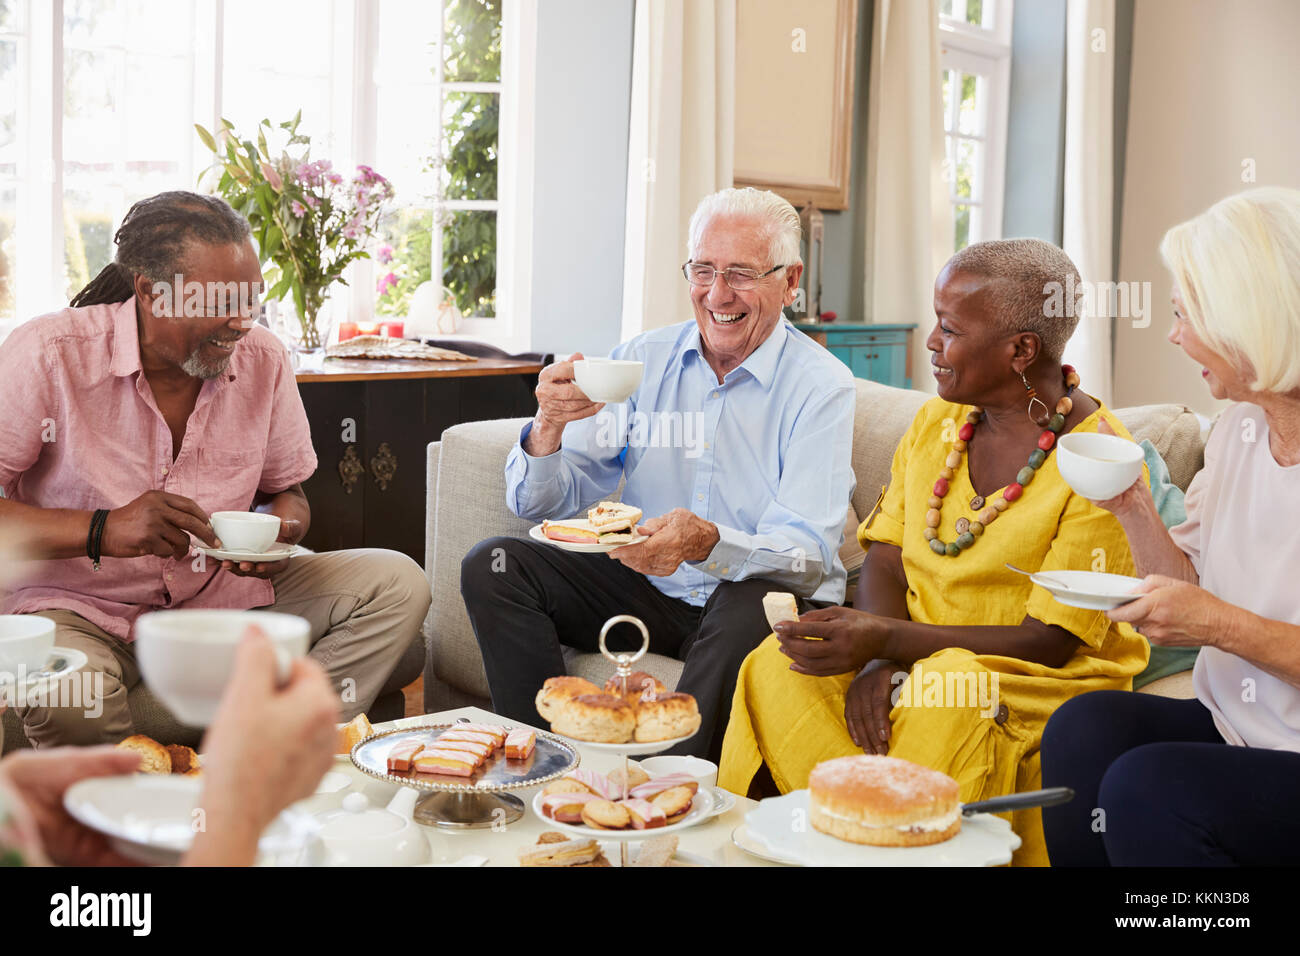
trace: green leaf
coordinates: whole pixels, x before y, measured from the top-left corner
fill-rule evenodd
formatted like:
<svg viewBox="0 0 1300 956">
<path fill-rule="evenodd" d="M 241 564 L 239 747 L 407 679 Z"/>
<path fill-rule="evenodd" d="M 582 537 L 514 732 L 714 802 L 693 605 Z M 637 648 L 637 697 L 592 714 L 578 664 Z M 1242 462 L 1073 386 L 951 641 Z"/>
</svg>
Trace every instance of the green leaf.
<svg viewBox="0 0 1300 956">
<path fill-rule="evenodd" d="M 269 257 L 274 256 L 278 250 L 282 247 L 283 234 L 281 229 L 277 225 L 271 224 L 267 231 L 265 253 Z"/>
<path fill-rule="evenodd" d="M 204 146 L 214 153 L 218 153 L 218 149 L 214 137 L 202 126 L 198 124 L 194 124 L 197 133 Z"/>
</svg>

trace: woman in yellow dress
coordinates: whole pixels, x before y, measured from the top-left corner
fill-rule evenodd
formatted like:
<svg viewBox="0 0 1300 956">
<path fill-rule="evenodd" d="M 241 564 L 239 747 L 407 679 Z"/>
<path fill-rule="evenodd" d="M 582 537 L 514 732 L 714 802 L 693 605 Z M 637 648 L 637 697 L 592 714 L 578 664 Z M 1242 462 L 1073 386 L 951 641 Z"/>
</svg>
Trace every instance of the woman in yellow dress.
<svg viewBox="0 0 1300 956">
<path fill-rule="evenodd" d="M 1077 303 L 1063 303 L 1064 292 L 1082 287 L 1077 272 L 1064 252 L 1040 240 L 1017 239 L 978 243 L 954 255 L 937 278 L 934 302 L 938 322 L 927 340 L 939 395 L 923 405 L 894 453 L 889 487 L 857 533 L 866 553 L 853 606 L 819 609 L 780 625 L 742 665 L 722 754 L 719 784 L 738 793 L 801 789 L 817 762 L 854 753 L 885 753 L 948 773 L 958 781 L 963 803 L 1040 787 L 1039 742 L 1048 717 L 1067 698 L 1098 689 L 1127 689 L 1148 660 L 1148 644 L 1133 629 L 1110 621 L 1104 613 L 1065 606 L 1005 563 L 1030 571 L 1091 570 L 1132 575 L 1133 563 L 1121 525 L 1112 515 L 1073 493 L 1060 476 L 1054 453 L 1057 434 L 1095 431 L 1103 415 L 1116 434 L 1131 437 L 1109 410 L 1080 389 L 1078 375 L 1060 359 L 1077 322 Z M 1010 822 L 1023 841 L 1012 862 L 1021 865 L 1047 865 L 1039 809 L 1013 812 Z"/>
</svg>

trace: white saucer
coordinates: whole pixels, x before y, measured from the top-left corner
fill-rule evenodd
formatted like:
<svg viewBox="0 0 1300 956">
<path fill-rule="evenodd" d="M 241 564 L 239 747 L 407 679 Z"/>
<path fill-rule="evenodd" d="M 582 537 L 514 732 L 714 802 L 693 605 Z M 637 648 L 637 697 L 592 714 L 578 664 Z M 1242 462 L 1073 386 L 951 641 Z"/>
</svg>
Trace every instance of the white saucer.
<svg viewBox="0 0 1300 956">
<path fill-rule="evenodd" d="M 797 860 L 784 858 L 777 855 L 763 842 L 754 836 L 744 822 L 733 829 L 731 836 L 732 843 L 744 852 L 763 860 L 784 865 L 795 866 L 800 865 Z"/>
<path fill-rule="evenodd" d="M 25 694 L 42 691 L 51 684 L 83 668 L 88 662 L 87 654 L 77 649 L 54 646 L 42 670 L 28 672 L 22 681 L 15 681 L 10 673 L 0 671 L 0 694 L 6 690 L 20 690 Z"/>
<path fill-rule="evenodd" d="M 196 809 L 202 785 L 201 778 L 136 773 L 122 776 L 86 778 L 70 786 L 64 794 L 64 807 L 75 820 L 105 835 L 120 854 L 148 864 L 174 865 L 191 846 L 196 830 L 204 824 Z M 315 838 L 319 826 L 309 815 L 287 809 L 263 833 L 259 841 L 259 862 L 276 861 L 289 864 L 300 861 Z"/>
<path fill-rule="evenodd" d="M 841 840 L 814 829 L 810 821 L 808 790 L 797 790 L 779 797 L 766 799 L 746 815 L 747 836 L 779 862 L 789 861 L 808 866 L 994 866 L 1009 863 L 1021 840 L 1005 819 L 989 814 L 977 814 L 963 818 L 959 833 L 947 841 L 926 846 L 894 847 L 863 845 Z"/>
<path fill-rule="evenodd" d="M 709 817 L 715 817 L 723 815 L 735 807 L 737 800 L 736 795 L 719 787 L 709 787 L 714 801 L 714 805 Z"/>
<path fill-rule="evenodd" d="M 532 539 L 564 550 L 582 553 L 607 553 L 617 548 L 639 544 L 646 540 L 646 536 L 639 536 L 628 542 L 616 544 L 583 543 L 560 541 L 546 537 L 542 532 L 542 525 L 538 524 L 529 529 L 529 535 Z"/>
<path fill-rule="evenodd" d="M 537 817 L 545 824 L 584 837 L 613 841 L 636 841 L 689 828 L 712 818 L 713 798 L 710 788 L 700 788 L 695 795 L 691 810 L 684 818 L 676 823 L 648 830 L 613 830 L 595 829 L 582 824 L 570 824 L 547 817 L 542 813 L 541 807 L 544 794 L 539 790 L 532 802 L 532 808 Z"/>
<path fill-rule="evenodd" d="M 256 552 L 236 550 L 227 550 L 199 546 L 196 550 L 213 559 L 224 561 L 258 563 L 279 561 L 302 554 L 307 553 L 306 549 L 296 544 L 285 547 L 280 547 L 264 552 Z"/>
<path fill-rule="evenodd" d="M 1141 578 L 1115 574 L 1086 571 L 1052 571 L 1032 574 L 1029 579 L 1051 593 L 1058 602 L 1074 607 L 1092 610 L 1109 610 L 1131 602 L 1142 596 L 1129 593 L 1142 582 Z"/>
</svg>

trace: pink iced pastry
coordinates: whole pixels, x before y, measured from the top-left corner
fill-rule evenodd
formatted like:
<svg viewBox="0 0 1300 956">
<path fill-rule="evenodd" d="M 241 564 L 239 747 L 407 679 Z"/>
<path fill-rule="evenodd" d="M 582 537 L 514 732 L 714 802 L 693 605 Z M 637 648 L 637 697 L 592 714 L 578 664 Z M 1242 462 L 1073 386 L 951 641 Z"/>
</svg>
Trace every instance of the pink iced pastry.
<svg viewBox="0 0 1300 956">
<path fill-rule="evenodd" d="M 520 728 L 511 731 L 505 739 L 505 752 L 507 759 L 521 760 L 526 759 L 533 753 L 536 743 L 536 732 Z"/>
</svg>

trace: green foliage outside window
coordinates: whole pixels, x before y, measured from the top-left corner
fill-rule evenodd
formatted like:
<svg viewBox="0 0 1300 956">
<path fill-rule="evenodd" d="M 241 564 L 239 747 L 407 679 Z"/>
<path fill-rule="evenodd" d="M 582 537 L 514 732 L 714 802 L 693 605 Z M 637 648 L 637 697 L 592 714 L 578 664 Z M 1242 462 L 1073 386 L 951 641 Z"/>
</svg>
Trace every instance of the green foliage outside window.
<svg viewBox="0 0 1300 956">
<path fill-rule="evenodd" d="M 496 200 L 500 96 L 496 93 L 448 91 L 442 106 L 443 157 L 428 157 L 424 170 L 441 176 L 443 199 Z M 491 316 L 495 314 L 496 260 L 496 213 L 488 211 L 442 211 L 443 268 L 442 285 L 451 291 L 458 309 L 465 315 Z M 499 82 L 501 49 L 501 0 L 444 0 L 443 78 L 445 82 Z M 386 224 L 385 238 L 391 259 L 377 277 L 378 308 L 384 314 L 404 314 L 414 288 L 432 278 L 428 232 L 435 227 L 432 212 L 408 208 L 391 217 Z"/>
</svg>

